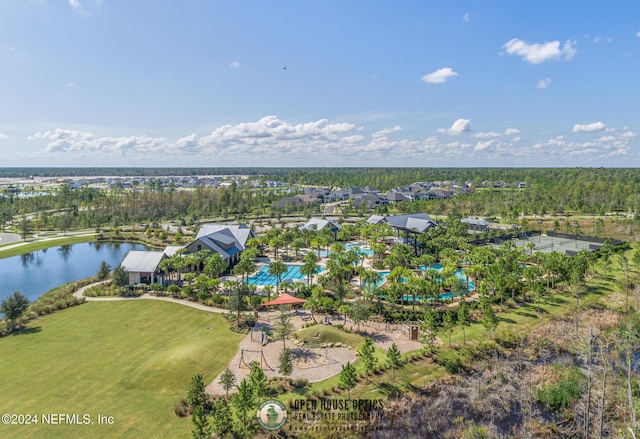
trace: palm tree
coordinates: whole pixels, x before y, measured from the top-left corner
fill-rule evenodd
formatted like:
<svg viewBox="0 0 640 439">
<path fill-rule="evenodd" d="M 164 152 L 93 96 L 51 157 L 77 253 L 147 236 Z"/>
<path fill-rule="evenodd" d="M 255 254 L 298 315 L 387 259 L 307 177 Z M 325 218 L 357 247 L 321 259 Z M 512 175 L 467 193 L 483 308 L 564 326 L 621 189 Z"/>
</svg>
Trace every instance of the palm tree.
<svg viewBox="0 0 640 439">
<path fill-rule="evenodd" d="M 273 249 L 274 253 L 274 259 L 278 260 L 278 248 L 282 246 L 283 245 L 283 241 L 281 237 L 279 236 L 275 236 L 269 240 L 269 246 Z"/>
<path fill-rule="evenodd" d="M 185 264 L 189 266 L 191 272 L 196 271 L 196 268 L 199 264 L 200 260 L 200 256 L 196 253 L 192 253 L 185 255 L 184 260 L 185 258 Z"/>
<path fill-rule="evenodd" d="M 402 299 L 402 290 L 406 287 L 402 284 L 407 281 L 413 274 L 411 270 L 403 266 L 398 265 L 394 267 L 390 274 L 388 276 L 392 283 L 392 288 L 394 291 L 394 296 L 397 295 L 399 299 Z M 404 300 L 401 300 L 401 307 L 404 308 Z"/>
<path fill-rule="evenodd" d="M 276 293 L 279 294 L 279 287 L 282 279 L 282 275 L 283 275 L 287 272 L 288 268 L 282 261 L 276 261 L 272 262 L 269 266 L 268 271 L 270 275 L 276 277 Z"/>
<path fill-rule="evenodd" d="M 270 299 L 273 289 L 273 287 L 269 285 L 263 287 L 263 291 L 267 293 L 267 301 L 268 301 L 272 300 Z"/>
<path fill-rule="evenodd" d="M 205 263 L 204 269 L 204 273 L 212 277 L 218 277 L 227 267 L 227 263 L 222 256 L 218 253 L 213 253 L 212 255 L 206 258 Z"/>
<path fill-rule="evenodd" d="M 299 250 L 305 246 L 305 243 L 302 237 L 297 237 L 291 242 L 291 246 L 295 251 L 295 258 L 297 261 L 299 254 Z"/>
<path fill-rule="evenodd" d="M 313 295 L 307 299 L 303 306 L 306 309 L 310 311 L 312 319 L 317 324 L 317 320 L 315 318 L 314 312 L 316 312 L 320 309 L 321 305 L 319 299 L 314 295 Z"/>
<path fill-rule="evenodd" d="M 186 261 L 181 252 L 179 252 L 172 255 L 169 259 L 173 260 L 171 264 L 173 269 L 177 270 L 178 274 L 178 278 L 177 280 L 180 284 L 181 280 L 182 271 L 186 265 Z"/>
<path fill-rule="evenodd" d="M 374 264 L 381 264 L 384 259 L 384 255 L 387 249 L 386 245 L 382 243 L 377 243 L 374 239 L 370 245 L 370 248 L 373 250 L 374 254 L 373 261 L 374 259 Z M 378 265 L 374 266 L 378 267 Z"/>
<path fill-rule="evenodd" d="M 257 267 L 255 263 L 252 258 L 247 255 L 243 254 L 233 270 L 234 274 L 238 274 L 242 276 L 242 280 L 245 286 L 248 282 L 249 273 L 250 274 L 256 271 Z"/>
<path fill-rule="evenodd" d="M 162 270 L 165 274 L 166 278 L 168 279 L 170 278 L 170 274 L 173 268 L 173 259 L 171 258 L 165 258 L 160 261 L 159 266 L 160 270 Z"/>
<path fill-rule="evenodd" d="M 322 245 L 319 238 L 317 237 L 315 237 L 310 240 L 310 245 L 313 249 L 317 250 L 317 254 L 318 260 L 320 257 L 320 250 Z"/>
<path fill-rule="evenodd" d="M 413 273 L 408 277 L 407 284 L 408 290 L 412 296 L 412 312 L 416 313 L 415 312 L 415 308 L 416 296 L 423 296 L 423 294 L 426 290 L 426 285 L 428 281 L 426 279 L 419 277 Z"/>
<path fill-rule="evenodd" d="M 315 261 L 310 257 L 300 268 L 300 272 L 307 277 L 307 282 L 308 286 L 312 286 L 313 282 L 313 276 L 319 272 L 319 268 Z M 311 252 L 307 254 L 315 255 L 315 253 Z M 305 259 L 307 259 L 306 257 L 305 255 Z"/>
</svg>

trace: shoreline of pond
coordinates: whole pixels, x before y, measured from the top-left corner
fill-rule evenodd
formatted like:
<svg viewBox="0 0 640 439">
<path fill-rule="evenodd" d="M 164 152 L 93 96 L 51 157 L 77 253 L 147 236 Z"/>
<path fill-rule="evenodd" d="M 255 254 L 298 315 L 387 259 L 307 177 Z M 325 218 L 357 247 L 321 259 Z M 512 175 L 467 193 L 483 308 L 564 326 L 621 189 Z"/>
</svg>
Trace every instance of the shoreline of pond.
<svg viewBox="0 0 640 439">
<path fill-rule="evenodd" d="M 84 278 L 94 276 L 97 272 L 101 263 L 105 261 L 112 267 L 119 265 L 130 250 L 141 250 L 152 251 L 157 249 L 146 244 L 137 242 L 100 241 L 76 242 L 60 245 L 60 241 L 49 241 L 56 245 L 22 253 L 8 258 L 0 258 L 0 270 L 3 274 L 3 281 L 0 287 L 0 299 L 9 296 L 15 291 L 19 291 L 27 296 L 32 303 L 48 291 L 58 286 Z"/>
</svg>

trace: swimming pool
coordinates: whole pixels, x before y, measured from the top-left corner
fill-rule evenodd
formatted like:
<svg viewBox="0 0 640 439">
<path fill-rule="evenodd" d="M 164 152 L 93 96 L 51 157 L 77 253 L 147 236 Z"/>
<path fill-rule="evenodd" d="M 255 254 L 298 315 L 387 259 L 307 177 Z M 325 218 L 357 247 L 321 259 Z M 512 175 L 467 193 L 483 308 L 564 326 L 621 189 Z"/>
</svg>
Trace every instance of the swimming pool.
<svg viewBox="0 0 640 439">
<path fill-rule="evenodd" d="M 359 249 L 358 253 L 367 257 L 373 257 L 374 253 L 370 248 L 360 246 L 356 244 L 349 244 L 344 247 L 347 251 L 353 249 L 351 248 L 359 247 Z"/>
<path fill-rule="evenodd" d="M 425 271 L 428 269 L 434 269 L 438 272 L 442 270 L 442 264 L 436 264 L 431 266 L 420 266 L 419 269 Z M 391 271 L 381 271 L 380 274 L 382 278 L 381 279 L 377 286 L 382 286 L 387 280 L 387 278 Z M 457 278 L 467 283 L 467 278 L 462 269 L 457 270 L 455 274 Z M 468 279 L 468 286 L 469 292 L 473 292 L 475 289 L 475 283 L 472 279 Z M 440 295 L 440 299 L 443 300 L 451 299 L 452 297 L 451 291 Z M 413 300 L 413 296 L 403 296 L 403 300 L 409 302 Z"/>
<path fill-rule="evenodd" d="M 260 286 L 277 286 L 277 276 L 269 275 L 269 265 L 262 265 L 258 273 L 248 278 L 249 284 Z M 306 280 L 306 276 L 300 272 L 302 265 L 291 264 L 287 264 L 287 271 L 282 275 L 280 284 L 288 281 L 290 282 Z M 325 270 L 321 267 L 319 267 L 319 273 Z"/>
<path fill-rule="evenodd" d="M 347 251 L 355 247 L 359 247 L 359 249 L 358 253 L 365 256 L 366 257 L 372 258 L 374 255 L 374 251 L 371 249 L 367 247 L 361 246 L 357 244 L 346 244 L 345 246 L 345 250 Z M 320 258 L 321 257 L 328 257 L 332 252 L 324 249 L 319 251 Z"/>
</svg>

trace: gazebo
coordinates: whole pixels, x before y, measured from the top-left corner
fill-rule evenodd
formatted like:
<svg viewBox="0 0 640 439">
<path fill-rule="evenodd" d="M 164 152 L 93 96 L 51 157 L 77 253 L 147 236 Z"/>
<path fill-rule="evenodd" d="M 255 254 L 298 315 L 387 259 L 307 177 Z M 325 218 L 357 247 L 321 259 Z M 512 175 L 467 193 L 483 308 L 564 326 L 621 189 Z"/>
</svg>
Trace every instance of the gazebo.
<svg viewBox="0 0 640 439">
<path fill-rule="evenodd" d="M 263 308 L 265 306 L 293 305 L 301 304 L 306 302 L 306 300 L 292 296 L 286 293 L 283 293 L 277 298 L 269 302 L 262 304 Z"/>
</svg>

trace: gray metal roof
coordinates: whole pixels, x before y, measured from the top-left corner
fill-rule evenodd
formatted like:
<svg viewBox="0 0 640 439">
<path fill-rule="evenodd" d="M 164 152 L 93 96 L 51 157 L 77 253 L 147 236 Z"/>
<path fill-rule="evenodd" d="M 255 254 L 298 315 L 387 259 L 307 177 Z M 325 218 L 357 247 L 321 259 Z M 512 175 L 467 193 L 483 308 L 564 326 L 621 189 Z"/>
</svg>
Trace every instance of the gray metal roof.
<svg viewBox="0 0 640 439">
<path fill-rule="evenodd" d="M 172 256 L 180 250 L 184 249 L 184 246 L 167 246 L 164 250 L 164 252 L 163 252 L 166 256 L 170 257 Z"/>
<path fill-rule="evenodd" d="M 164 252 L 154 251 L 136 251 L 132 250 L 127 254 L 121 264 L 123 268 L 130 272 L 151 273 L 155 271 L 164 256 Z"/>
<path fill-rule="evenodd" d="M 381 222 L 385 222 L 397 229 L 418 232 L 424 232 L 432 227 L 436 227 L 437 223 L 426 213 L 417 213 L 413 214 L 409 214 L 396 216 L 384 216 L 384 217 L 373 215 L 366 221 L 369 223 L 376 224 Z"/>
<path fill-rule="evenodd" d="M 251 229 L 244 225 L 231 225 L 213 224 L 211 223 L 202 225 L 195 239 L 188 247 L 192 246 L 196 242 L 198 242 L 215 252 L 220 254 L 225 260 L 238 253 L 245 250 L 248 239 L 255 236 Z"/>
<path fill-rule="evenodd" d="M 482 219 L 469 218 L 465 218 L 460 221 L 463 223 L 471 224 L 472 225 L 488 227 L 491 223 L 487 221 Z"/>
<path fill-rule="evenodd" d="M 340 230 L 340 225 L 334 221 L 316 218 L 311 218 L 306 224 L 301 227 L 301 229 L 306 230 L 321 230 L 327 227 L 334 228 Z"/>
</svg>

